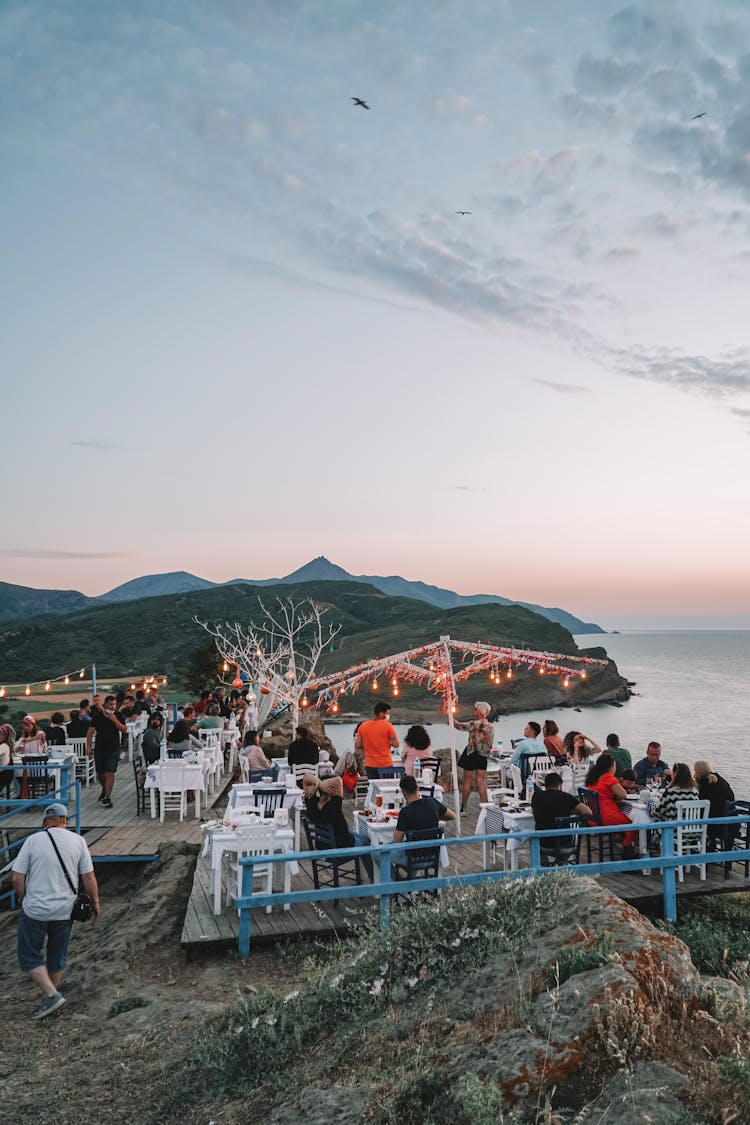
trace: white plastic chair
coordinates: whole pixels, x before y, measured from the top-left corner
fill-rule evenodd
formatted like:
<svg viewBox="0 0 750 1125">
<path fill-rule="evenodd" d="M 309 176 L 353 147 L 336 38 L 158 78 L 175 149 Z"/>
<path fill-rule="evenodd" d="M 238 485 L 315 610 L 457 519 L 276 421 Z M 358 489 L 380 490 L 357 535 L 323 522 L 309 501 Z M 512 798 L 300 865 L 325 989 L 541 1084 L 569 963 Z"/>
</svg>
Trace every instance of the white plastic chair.
<svg viewBox="0 0 750 1125">
<path fill-rule="evenodd" d="M 313 764 L 303 763 L 292 767 L 295 779 L 298 783 L 301 781 L 305 773 L 310 773 L 319 776 L 319 764 Z"/>
<path fill-rule="evenodd" d="M 484 834 L 491 835 L 507 834 L 504 824 L 502 810 L 487 807 L 485 817 Z M 497 862 L 497 848 L 502 848 L 503 871 L 506 869 L 506 842 L 502 840 L 494 840 L 490 842 L 484 841 L 483 846 L 483 869 L 488 870 L 490 860 L 493 865 Z"/>
<path fill-rule="evenodd" d="M 269 825 L 246 826 L 238 830 L 239 846 L 236 859 L 230 862 L 228 871 L 226 905 L 241 893 L 242 874 L 243 869 L 239 862 L 241 857 L 273 854 L 275 850 L 275 828 Z M 265 879 L 265 892 L 269 894 L 273 892 L 273 863 L 252 865 L 253 879 Z M 284 864 L 284 891 L 289 892 L 291 885 L 291 877 L 288 864 Z M 271 913 L 272 908 L 270 904 L 265 907 L 267 915 Z"/>
<path fill-rule="evenodd" d="M 86 756 L 86 737 L 81 738 L 72 738 L 67 740 L 66 747 L 71 748 L 75 754 L 76 758 L 75 772 L 77 778 L 83 778 L 87 788 L 96 775 L 93 754 L 90 756 Z"/>
<path fill-rule="evenodd" d="M 682 826 L 678 823 L 675 832 L 675 854 L 679 856 L 696 855 L 706 853 L 707 839 L 707 824 Z M 709 814 L 710 804 L 709 800 L 687 800 L 677 801 L 675 819 L 679 821 L 700 819 L 707 822 Z M 706 880 L 706 864 L 686 864 L 687 867 L 696 866 L 699 870 L 701 880 Z M 677 870 L 678 878 L 680 882 L 684 881 L 684 867 L 680 866 Z"/>
<path fill-rule="evenodd" d="M 178 811 L 180 822 L 184 821 L 187 811 L 187 801 L 184 766 L 181 760 L 176 759 L 161 763 L 159 771 L 160 811 L 160 822 L 164 821 L 166 811 Z"/>
<path fill-rule="evenodd" d="M 523 791 L 523 786 L 521 770 L 517 765 L 510 764 L 508 768 L 510 773 L 516 798 L 520 799 Z"/>
</svg>

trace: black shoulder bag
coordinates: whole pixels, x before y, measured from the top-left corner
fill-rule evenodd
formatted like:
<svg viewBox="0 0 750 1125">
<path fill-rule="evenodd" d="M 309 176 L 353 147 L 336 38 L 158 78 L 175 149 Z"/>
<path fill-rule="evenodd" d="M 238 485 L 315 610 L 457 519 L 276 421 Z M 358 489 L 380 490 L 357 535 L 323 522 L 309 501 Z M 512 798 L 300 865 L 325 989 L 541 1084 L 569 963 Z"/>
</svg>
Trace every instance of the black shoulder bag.
<svg viewBox="0 0 750 1125">
<path fill-rule="evenodd" d="M 71 921 L 84 922 L 91 920 L 94 912 L 93 902 L 87 891 L 81 889 L 77 891 L 66 868 L 52 834 L 45 828 L 46 833 L 51 842 L 71 890 L 76 896 L 71 915 Z"/>
</svg>

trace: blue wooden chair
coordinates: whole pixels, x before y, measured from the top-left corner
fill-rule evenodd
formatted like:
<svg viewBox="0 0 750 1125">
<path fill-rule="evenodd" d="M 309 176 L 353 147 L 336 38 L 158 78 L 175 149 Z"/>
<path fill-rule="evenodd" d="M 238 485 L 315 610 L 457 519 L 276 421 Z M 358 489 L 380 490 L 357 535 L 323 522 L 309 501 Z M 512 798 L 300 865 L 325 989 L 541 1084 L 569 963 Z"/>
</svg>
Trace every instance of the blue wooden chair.
<svg viewBox="0 0 750 1125">
<path fill-rule="evenodd" d="M 309 821 L 305 815 L 301 819 L 309 849 L 317 855 L 311 860 L 313 880 L 315 889 L 328 886 L 339 887 L 342 880 L 358 885 L 362 884 L 361 862 L 359 856 L 331 858 L 327 859 L 320 857 L 319 853 L 336 848 L 336 844 L 333 829 L 330 825 L 319 825 Z M 335 906 L 339 905 L 340 899 L 333 900 Z"/>
<path fill-rule="evenodd" d="M 606 835 L 586 836 L 587 854 L 587 862 L 592 863 L 592 839 L 596 842 L 595 846 L 598 846 L 599 857 L 598 862 L 602 863 L 605 859 L 605 847 L 609 852 L 609 859 L 613 862 L 615 858 L 613 838 L 616 833 L 612 832 Z M 598 792 L 592 789 L 581 787 L 578 790 L 579 801 L 592 810 L 594 824 L 602 827 L 602 822 Z M 626 831 L 623 826 L 622 832 Z"/>
<path fill-rule="evenodd" d="M 723 825 L 723 850 L 747 849 L 747 858 L 744 862 L 744 876 L 747 880 L 750 869 L 750 802 L 742 800 L 725 801 L 724 816 L 740 816 L 747 815 L 748 819 L 744 823 L 736 825 Z M 732 862 L 724 862 L 724 878 L 728 879 L 731 873 Z"/>
<path fill-rule="evenodd" d="M 409 880 L 423 878 L 437 877 L 439 872 L 440 856 L 440 846 L 435 846 L 433 842 L 443 839 L 444 829 L 439 826 L 435 828 L 406 831 L 405 838 L 407 842 L 425 841 L 425 847 L 410 850 L 404 853 L 403 859 L 393 863 L 393 876 L 395 880 Z M 436 889 L 429 892 L 435 896 L 439 895 Z"/>
<path fill-rule="evenodd" d="M 543 866 L 566 866 L 572 863 L 578 864 L 580 860 L 581 838 L 578 834 L 558 838 L 553 848 L 549 848 L 550 838 L 540 841 L 542 862 Z M 585 826 L 585 821 L 577 816 L 555 818 L 555 828 L 567 829 Z"/>
<path fill-rule="evenodd" d="M 264 788 L 256 787 L 253 792 L 253 798 L 258 806 L 262 807 L 264 818 L 272 818 L 277 809 L 282 808 L 285 795 L 285 790 L 277 788 Z"/>
</svg>

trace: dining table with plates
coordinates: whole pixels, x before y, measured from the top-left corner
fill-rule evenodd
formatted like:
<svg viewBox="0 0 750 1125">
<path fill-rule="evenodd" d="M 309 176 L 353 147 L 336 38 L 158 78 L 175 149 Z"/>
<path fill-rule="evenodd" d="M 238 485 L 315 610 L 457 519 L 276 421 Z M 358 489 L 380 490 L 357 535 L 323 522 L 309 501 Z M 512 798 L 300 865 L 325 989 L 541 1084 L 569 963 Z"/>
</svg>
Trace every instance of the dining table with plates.
<svg viewBox="0 0 750 1125">
<path fill-rule="evenodd" d="M 220 820 L 202 825 L 205 838 L 201 856 L 208 858 L 211 872 L 211 893 L 214 915 L 221 914 L 222 909 L 221 896 L 222 857 L 227 853 L 236 855 L 241 852 L 246 841 L 242 828 L 251 824 L 266 825 L 273 830 L 273 851 L 277 853 L 297 851 L 294 842 L 294 830 L 274 818 L 260 818 L 256 816 L 243 817 L 243 822 L 234 827 Z M 299 872 L 299 865 L 295 860 L 282 863 L 273 864 L 274 876 L 282 868 L 284 891 L 289 892 L 291 884 L 291 877 Z M 285 904 L 285 909 L 289 910 L 289 904 Z"/>
<path fill-rule="evenodd" d="M 504 834 L 519 831 L 533 831 L 535 826 L 533 813 L 529 804 L 512 799 L 499 801 L 481 802 L 475 833 L 477 835 Z M 501 840 L 510 859 L 511 870 L 517 870 L 521 842 L 517 839 Z M 490 844 L 486 841 L 483 845 L 483 866 L 486 871 L 489 865 Z"/>
<path fill-rule="evenodd" d="M 355 812 L 353 820 L 353 828 L 355 832 L 367 837 L 372 845 L 381 845 L 392 844 L 397 825 L 397 816 L 386 814 L 380 818 L 368 812 L 359 810 Z M 449 864 L 448 849 L 442 844 L 440 850 L 440 865 L 446 868 Z M 440 826 L 444 828 L 444 822 L 440 822 Z M 377 864 L 377 854 L 374 859 Z"/>
<path fill-rule="evenodd" d="M 271 790 L 283 792 L 283 797 L 279 807 L 291 813 L 296 851 L 300 849 L 301 814 L 304 810 L 304 801 L 302 792 L 292 778 L 289 784 L 278 782 L 259 782 L 237 783 L 232 786 L 228 795 L 226 815 L 230 819 L 250 808 L 257 808 L 255 795 L 258 790 Z"/>
<path fill-rule="evenodd" d="M 34 768 L 34 757 L 39 759 L 39 767 L 46 766 L 43 771 L 52 782 L 52 791 L 59 791 L 62 784 L 62 770 L 64 766 L 73 766 L 67 775 L 71 783 L 75 780 L 75 773 L 76 755 L 60 747 L 56 752 L 54 748 L 50 747 L 46 755 L 26 755 L 14 752 L 11 757 L 11 764 L 19 767 L 23 765 L 23 757 L 29 758 L 24 771 L 16 774 L 15 781 L 18 793 L 24 797 L 27 786 L 27 771 Z"/>
<path fill-rule="evenodd" d="M 387 810 L 400 808 L 403 802 L 399 778 L 374 778 L 369 781 L 368 790 L 364 802 L 364 810 L 373 812 L 378 806 Z M 434 799 L 442 803 L 443 795 L 443 787 L 436 783 L 427 784 L 419 781 L 420 795 L 428 795 L 431 788 Z M 378 804 L 378 796 L 381 800 Z"/>
</svg>

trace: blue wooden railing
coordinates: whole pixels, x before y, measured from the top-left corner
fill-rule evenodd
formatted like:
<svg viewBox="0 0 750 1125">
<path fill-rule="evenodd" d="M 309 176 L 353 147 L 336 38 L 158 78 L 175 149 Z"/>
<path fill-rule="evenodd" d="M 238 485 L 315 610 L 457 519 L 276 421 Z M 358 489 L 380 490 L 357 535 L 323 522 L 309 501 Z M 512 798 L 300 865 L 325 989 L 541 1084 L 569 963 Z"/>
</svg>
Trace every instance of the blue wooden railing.
<svg viewBox="0 0 750 1125">
<path fill-rule="evenodd" d="M 242 872 L 241 893 L 234 901 L 239 914 L 238 953 L 243 959 L 249 956 L 251 940 L 251 910 L 265 906 L 379 897 L 381 928 L 389 926 L 392 896 L 453 887 L 464 887 L 540 875 L 565 870 L 590 875 L 617 873 L 634 873 L 657 870 L 663 874 L 662 888 L 664 919 L 671 922 L 677 919 L 675 869 L 683 866 L 750 861 L 750 848 L 685 855 L 675 855 L 675 831 L 679 822 L 667 820 L 642 826 L 661 831 L 661 852 L 660 856 L 595 863 L 566 864 L 564 868 L 542 866 L 541 842 L 547 838 L 598 836 L 623 833 L 623 825 L 609 826 L 558 828 L 544 831 L 530 830 L 488 835 L 442 838 L 435 846 L 457 847 L 462 845 L 504 843 L 513 840 L 530 844 L 530 866 L 514 870 L 487 870 L 466 874 L 393 881 L 391 877 L 392 854 L 409 850 L 423 850 L 429 845 L 423 840 L 408 843 L 329 849 L 317 852 L 305 851 L 240 857 Z M 370 855 L 379 871 L 379 880 L 373 883 L 284 892 L 253 893 L 252 872 L 255 865 L 347 858 Z M 739 816 L 679 821 L 680 827 L 747 825 L 750 832 L 750 817 Z"/>
<path fill-rule="evenodd" d="M 0 831 L 13 827 L 13 818 L 28 810 L 39 808 L 41 824 L 41 811 L 49 804 L 59 801 L 69 807 L 73 800 L 73 811 L 69 818 L 69 826 L 74 827 L 75 833 L 80 834 L 81 782 L 75 780 L 75 763 L 70 762 L 65 764 L 53 763 L 34 765 L 33 770 L 61 770 L 61 785 L 39 798 L 10 798 L 0 797 Z M 20 848 L 30 833 L 7 845 L 0 846 L 0 870 L 6 866 L 13 853 Z M 15 893 L 11 890 L 0 894 L 0 902 L 9 898 L 11 907 L 15 907 Z M 3 767 L 3 770 L 11 770 L 16 774 L 21 775 L 31 767 L 20 765 Z"/>
</svg>

